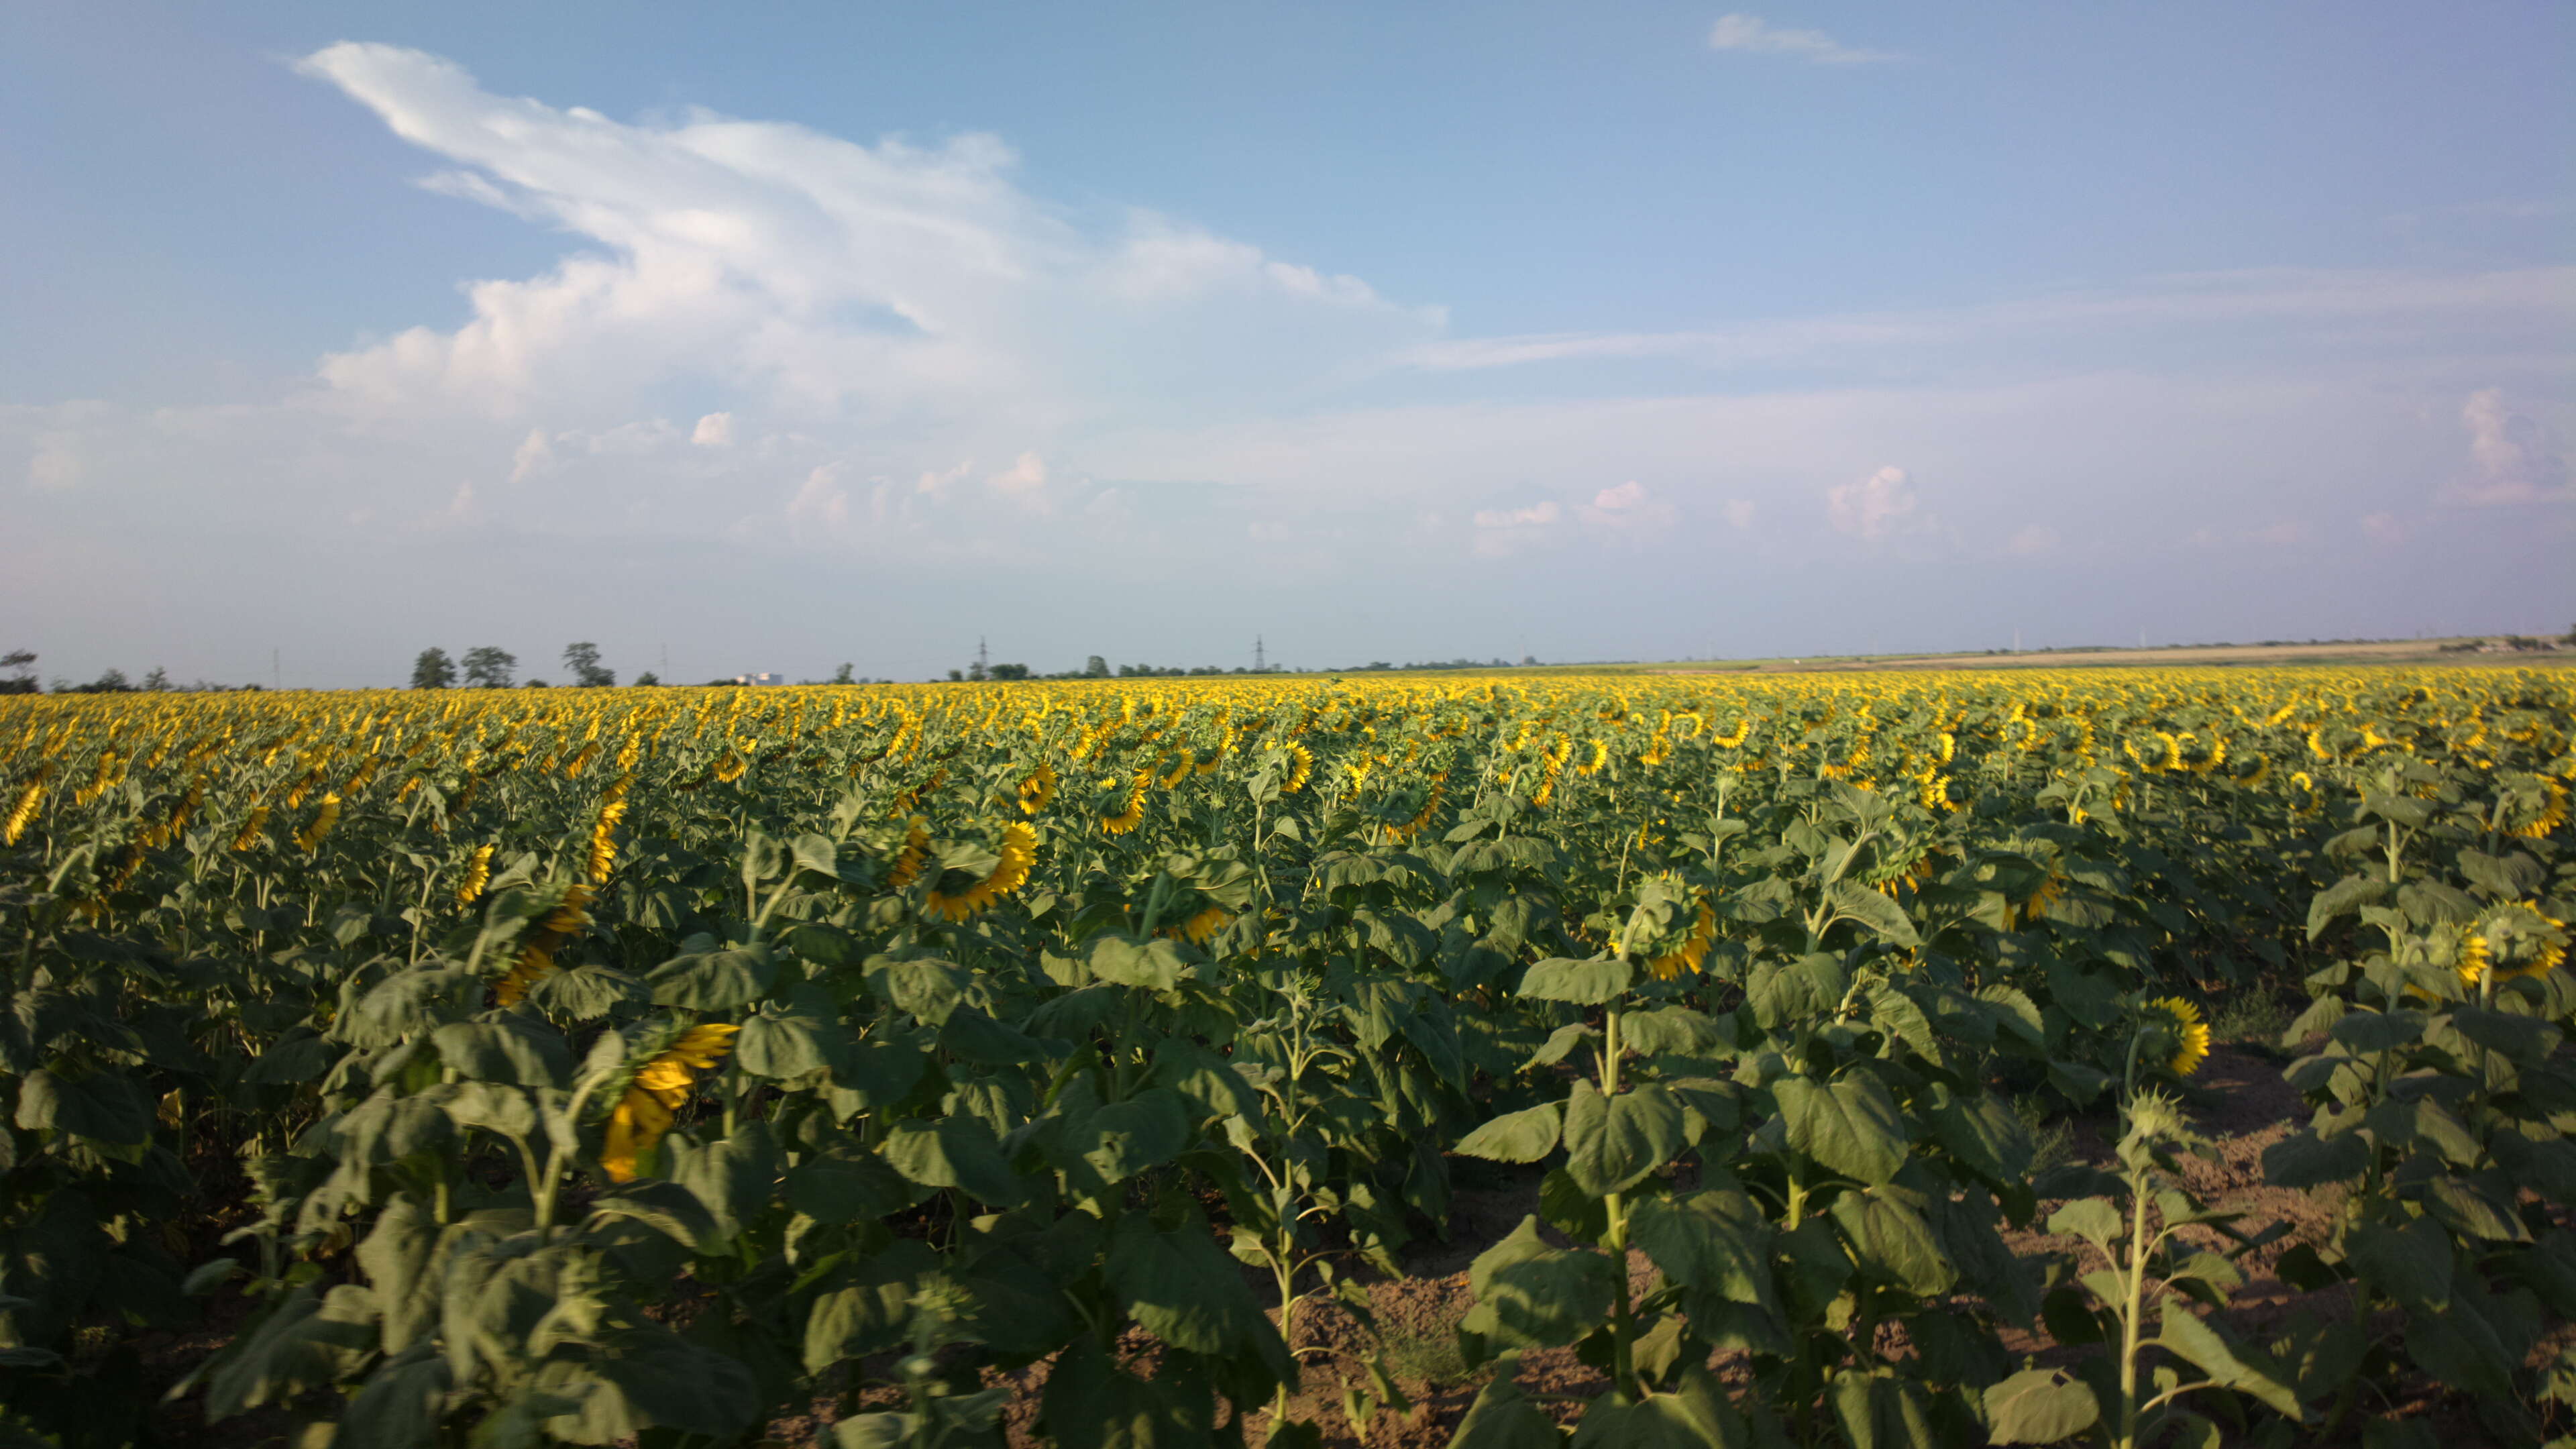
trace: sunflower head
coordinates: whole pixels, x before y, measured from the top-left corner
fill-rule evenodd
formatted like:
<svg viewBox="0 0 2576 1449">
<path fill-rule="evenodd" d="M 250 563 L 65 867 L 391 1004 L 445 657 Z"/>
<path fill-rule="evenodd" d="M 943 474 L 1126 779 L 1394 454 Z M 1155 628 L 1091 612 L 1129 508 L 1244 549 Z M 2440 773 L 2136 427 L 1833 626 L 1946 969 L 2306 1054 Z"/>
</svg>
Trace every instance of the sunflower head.
<svg viewBox="0 0 2576 1449">
<path fill-rule="evenodd" d="M 2200 1067 L 2209 1055 L 2210 1031 L 2196 1006 L 2180 997 L 2162 997 L 2148 1002 L 2142 1029 L 2152 1037 L 2144 1045 L 2147 1050 L 2163 1054 L 2163 1067 L 2175 1077 L 2188 1077 Z"/>
</svg>

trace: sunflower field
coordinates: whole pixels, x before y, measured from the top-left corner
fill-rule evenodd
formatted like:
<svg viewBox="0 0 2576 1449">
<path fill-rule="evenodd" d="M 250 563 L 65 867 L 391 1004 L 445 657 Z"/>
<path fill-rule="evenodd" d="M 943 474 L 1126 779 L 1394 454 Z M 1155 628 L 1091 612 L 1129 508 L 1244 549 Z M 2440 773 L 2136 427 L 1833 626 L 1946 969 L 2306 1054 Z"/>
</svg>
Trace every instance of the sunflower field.
<svg viewBox="0 0 2576 1449">
<path fill-rule="evenodd" d="M 1370 1289 L 1447 1228 L 1461 1178 L 1534 1182 L 1534 1212 L 1475 1256 L 1455 1347 L 1471 1395 L 1450 1441 L 1461 1446 L 2087 1444 L 2431 1443 L 2373 1423 L 2402 1382 L 2438 1384 L 2499 1443 L 2568 1434 L 2576 1398 L 2576 983 L 2564 961 L 2575 899 L 2576 672 L 2484 669 L 1763 676 L 1519 675 L 733 689 L 10 697 L 0 720 L 0 1442 L 84 1446 L 149 1440 L 174 1415 L 241 1444 L 970 1446 L 1321 1443 L 1313 1326 L 1374 1334 Z M 2324 1206 L 2296 1239 L 2190 1189 L 2195 1081 L 2216 1015 L 2256 995 L 2288 1002 L 2279 1061 L 2313 1114 L 2262 1154 L 2265 1180 Z M 2106 1121 L 2104 1154 L 2037 1172 L 2029 1102 Z M 2323 1307 L 2253 1332 L 2225 1310 L 2256 1259 Z M 1402 1406 L 1377 1374 L 1346 1390 L 1337 1435 Z M 1547 1353 L 1584 1366 L 1583 1393 L 1539 1392 L 1517 1370 Z"/>
</svg>

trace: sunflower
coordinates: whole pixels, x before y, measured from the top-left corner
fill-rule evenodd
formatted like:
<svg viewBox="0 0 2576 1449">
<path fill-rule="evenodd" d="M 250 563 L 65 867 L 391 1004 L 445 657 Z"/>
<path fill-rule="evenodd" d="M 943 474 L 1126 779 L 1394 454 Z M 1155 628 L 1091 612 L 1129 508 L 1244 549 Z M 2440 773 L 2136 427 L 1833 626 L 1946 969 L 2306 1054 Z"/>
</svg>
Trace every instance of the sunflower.
<svg viewBox="0 0 2576 1449">
<path fill-rule="evenodd" d="M 1025 814 L 1035 815 L 1052 801 L 1058 786 L 1058 777 L 1051 764 L 1043 762 L 1017 785 L 1018 805 Z"/>
<path fill-rule="evenodd" d="M 2147 1004 L 2161 1019 L 2150 1023 L 2170 1033 L 2174 1046 L 2173 1053 L 2165 1064 L 2168 1071 L 2179 1077 L 2186 1077 L 2194 1073 L 2209 1056 L 2210 1031 L 2193 1004 L 2179 997 L 2166 997 L 2153 1000 Z"/>
<path fill-rule="evenodd" d="M 928 843 L 927 821 L 925 817 L 916 814 L 909 818 L 906 842 L 889 876 L 889 885 L 895 889 L 906 888 L 917 877 L 925 860 Z"/>
<path fill-rule="evenodd" d="M 1232 921 L 1233 915 L 1219 906 L 1208 905 L 1177 926 L 1166 928 L 1162 934 L 1179 936 L 1194 945 L 1202 945 L 1216 933 Z"/>
<path fill-rule="evenodd" d="M 576 883 L 567 888 L 561 900 L 526 937 L 513 967 L 495 987 L 495 1004 L 507 1008 L 522 999 L 529 988 L 553 969 L 552 951 L 564 939 L 588 927 L 592 921 L 586 909 L 595 896 L 588 885 Z"/>
<path fill-rule="evenodd" d="M 1708 952 L 1716 937 L 1718 922 L 1710 905 L 1704 897 L 1697 902 L 1696 916 L 1691 930 L 1682 943 L 1669 952 L 1650 959 L 1649 968 L 1658 980 L 1673 980 L 1686 971 L 1695 975 L 1701 972 Z"/>
<path fill-rule="evenodd" d="M 43 795 L 47 775 L 51 772 L 49 766 L 39 770 L 23 789 L 6 819 L 5 825 L 0 825 L 0 844 L 15 845 L 34 815 Z"/>
<path fill-rule="evenodd" d="M 1111 835 L 1122 835 L 1134 831 L 1142 823 L 1144 802 L 1152 777 L 1150 770 L 1138 770 L 1133 777 L 1122 808 L 1117 814 L 1100 817 L 1100 823 Z"/>
<path fill-rule="evenodd" d="M 1015 822 L 1007 827 L 996 864 L 988 874 L 954 897 L 944 895 L 934 886 L 929 895 L 928 904 L 953 923 L 959 923 L 1023 886 L 1035 861 L 1036 833 L 1029 825 Z"/>
<path fill-rule="evenodd" d="M 594 885 L 604 883 L 615 866 L 617 847 L 614 832 L 619 821 L 629 807 L 622 799 L 611 798 L 602 807 L 593 827 L 587 861 L 587 876 Z"/>
<path fill-rule="evenodd" d="M 313 852 L 321 840 L 335 827 L 340 814 L 341 796 L 335 792 L 326 792 L 319 803 L 315 816 L 295 839 L 298 847 L 308 853 Z"/>
<path fill-rule="evenodd" d="M 627 1182 L 638 1174 L 638 1159 L 650 1155 L 673 1124 L 678 1110 L 687 1103 L 699 1072 L 713 1070 L 729 1052 L 737 1026 L 730 1024 L 709 1024 L 690 1028 L 644 1063 L 611 1113 L 600 1159 L 601 1168 L 613 1182 Z"/>
<path fill-rule="evenodd" d="M 476 848 L 467 863 L 464 876 L 456 895 L 459 906 L 470 906 L 482 893 L 489 879 L 491 861 L 495 848 L 491 843 Z"/>
</svg>

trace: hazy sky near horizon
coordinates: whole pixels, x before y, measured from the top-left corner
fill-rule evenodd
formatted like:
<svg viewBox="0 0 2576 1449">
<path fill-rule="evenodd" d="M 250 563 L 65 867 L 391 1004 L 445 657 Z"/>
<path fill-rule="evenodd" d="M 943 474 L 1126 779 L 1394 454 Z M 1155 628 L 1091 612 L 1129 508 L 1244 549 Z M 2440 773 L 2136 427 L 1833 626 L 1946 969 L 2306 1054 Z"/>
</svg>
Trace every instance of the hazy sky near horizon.
<svg viewBox="0 0 2576 1449">
<path fill-rule="evenodd" d="M 1286 664 L 1532 654 L 1555 660 L 1961 648 L 2563 629 L 2576 614 L 2576 8 L 2557 3 L 1545 5 L 553 5 L 20 0 L 0 18 L 0 646 L 39 649 L 45 675 L 172 674 L 318 686 L 400 683 L 417 649 L 500 644 L 547 678 L 565 640 L 595 640 L 618 671 L 927 677 L 989 643 L 996 660 L 1246 664 L 1255 634 Z"/>
</svg>

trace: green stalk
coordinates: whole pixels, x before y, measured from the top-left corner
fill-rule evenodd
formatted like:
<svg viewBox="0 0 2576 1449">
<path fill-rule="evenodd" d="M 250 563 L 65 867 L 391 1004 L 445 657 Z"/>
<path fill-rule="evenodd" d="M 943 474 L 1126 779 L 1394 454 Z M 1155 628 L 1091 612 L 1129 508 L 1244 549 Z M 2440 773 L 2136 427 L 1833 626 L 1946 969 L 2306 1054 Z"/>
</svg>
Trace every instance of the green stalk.
<svg viewBox="0 0 2576 1449">
<path fill-rule="evenodd" d="M 1604 1196 L 1607 1224 L 1603 1242 L 1613 1258 L 1614 1282 L 1612 1382 L 1615 1390 L 1623 1399 L 1631 1396 L 1634 1383 L 1633 1343 L 1635 1330 L 1626 1244 L 1626 1213 L 1622 1194 L 1614 1191 Z M 1620 1030 L 1621 1013 L 1614 1007 L 1607 1012 L 1603 1060 L 1603 1096 L 1615 1096 L 1619 1090 Z"/>
</svg>

